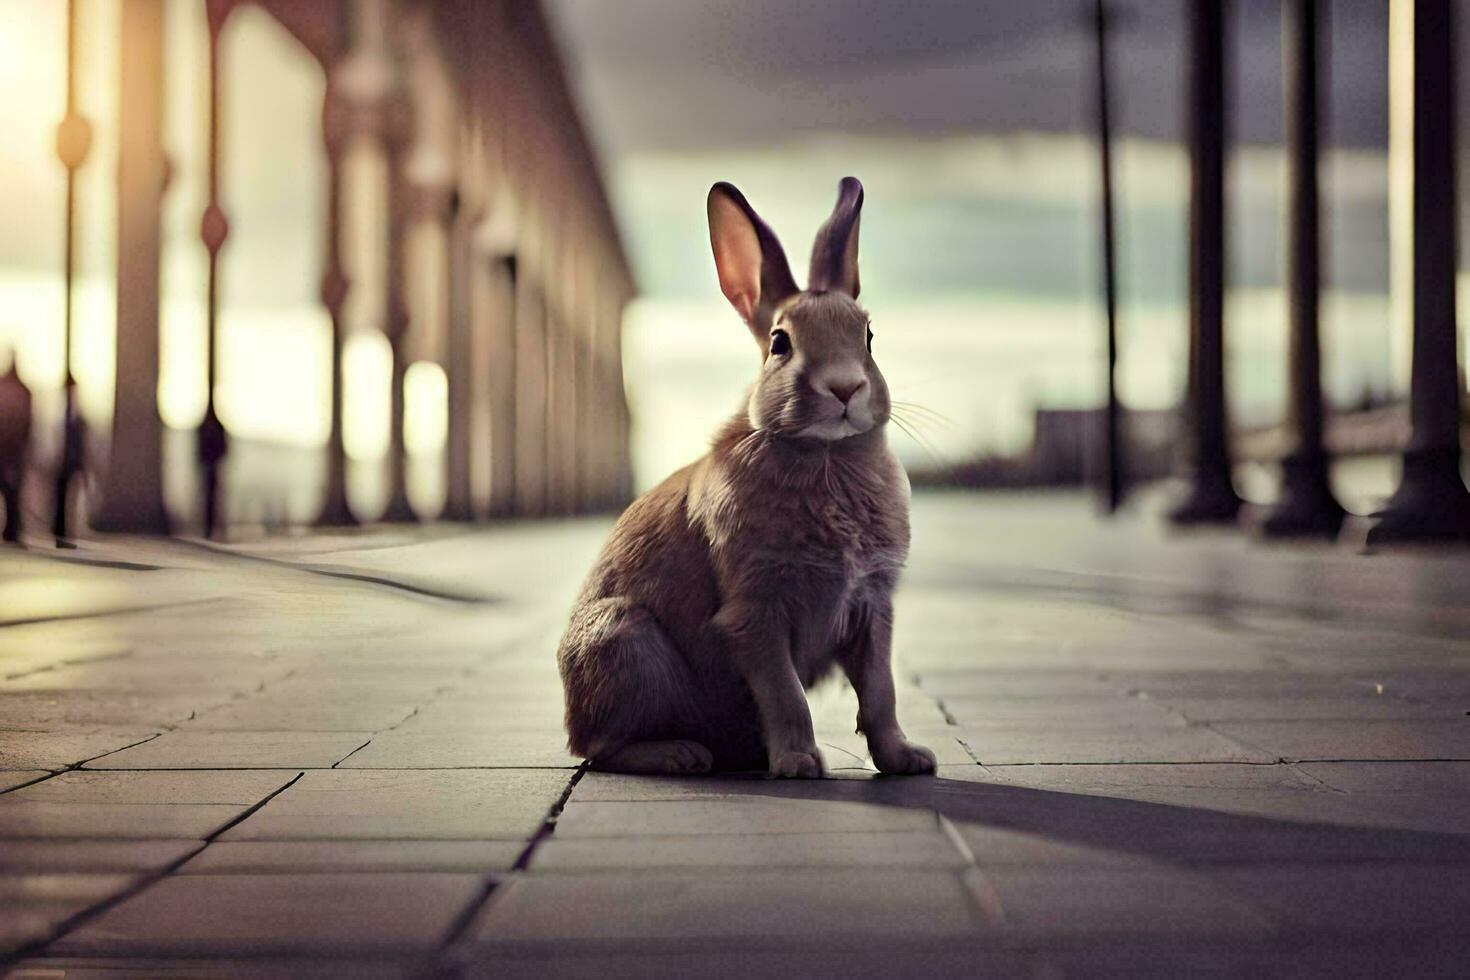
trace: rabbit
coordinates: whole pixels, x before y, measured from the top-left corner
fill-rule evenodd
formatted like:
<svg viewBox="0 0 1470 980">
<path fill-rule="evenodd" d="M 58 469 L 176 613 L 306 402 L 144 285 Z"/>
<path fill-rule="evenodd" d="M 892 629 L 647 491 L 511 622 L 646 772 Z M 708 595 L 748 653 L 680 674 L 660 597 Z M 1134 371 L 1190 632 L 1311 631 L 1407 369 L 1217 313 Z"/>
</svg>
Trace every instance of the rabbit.
<svg viewBox="0 0 1470 980">
<path fill-rule="evenodd" d="M 934 753 L 909 741 L 897 721 L 891 663 L 892 595 L 909 549 L 909 482 L 884 437 L 891 406 L 885 381 L 873 359 L 869 315 L 860 307 L 857 250 L 863 186 L 850 176 L 840 181 L 837 205 L 816 236 L 806 291 L 798 289 L 776 235 L 732 184 L 716 183 L 706 200 L 710 235 L 720 289 L 752 333 L 761 354 L 760 372 L 743 408 L 719 429 L 709 452 L 635 501 L 618 520 L 579 597 L 558 651 L 569 749 L 602 771 L 689 774 L 719 770 L 765 769 L 771 777 L 821 777 L 825 773 L 804 691 L 840 667 L 858 693 L 858 727 L 879 770 L 889 773 L 933 773 Z"/>
</svg>

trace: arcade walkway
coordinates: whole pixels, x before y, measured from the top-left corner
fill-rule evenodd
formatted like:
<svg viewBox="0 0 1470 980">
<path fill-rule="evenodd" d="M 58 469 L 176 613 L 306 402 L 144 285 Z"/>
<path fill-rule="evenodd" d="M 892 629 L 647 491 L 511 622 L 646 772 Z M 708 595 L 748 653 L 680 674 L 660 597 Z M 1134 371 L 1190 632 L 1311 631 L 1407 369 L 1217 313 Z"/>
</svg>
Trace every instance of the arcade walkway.
<svg viewBox="0 0 1470 980">
<path fill-rule="evenodd" d="M 1229 973 L 1446 974 L 1462 971 L 1470 933 L 1470 556 L 1255 547 L 1236 535 L 1167 539 L 1151 516 L 1100 525 L 1079 496 L 927 496 L 916 502 L 914 559 L 900 599 L 901 718 L 940 755 L 939 778 L 876 779 L 852 730 L 852 695 L 828 690 L 814 702 L 832 779 L 800 783 L 748 778 L 661 780 L 582 773 L 563 752 L 552 647 L 571 596 L 606 527 L 601 521 L 516 525 L 491 530 L 395 529 L 224 546 L 117 538 L 70 553 L 0 551 L 0 937 L 18 976 L 179 975 L 787 976 L 1177 974 L 1196 966 Z"/>
</svg>

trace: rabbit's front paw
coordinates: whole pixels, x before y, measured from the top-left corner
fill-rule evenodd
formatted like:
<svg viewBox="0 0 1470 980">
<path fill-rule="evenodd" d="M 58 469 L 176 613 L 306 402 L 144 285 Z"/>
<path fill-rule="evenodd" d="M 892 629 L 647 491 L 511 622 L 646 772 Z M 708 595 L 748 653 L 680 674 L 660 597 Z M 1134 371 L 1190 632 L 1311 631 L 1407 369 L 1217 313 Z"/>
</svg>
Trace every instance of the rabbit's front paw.
<svg viewBox="0 0 1470 980">
<path fill-rule="evenodd" d="M 811 752 L 801 751 L 784 751 L 773 753 L 769 761 L 768 775 L 773 778 L 822 778 L 824 769 L 820 754 L 815 750 Z"/>
<path fill-rule="evenodd" d="M 931 749 L 909 742 L 904 738 L 886 744 L 871 747 L 874 761 L 878 769 L 883 773 L 898 774 L 915 774 L 934 773 L 936 766 L 936 759 Z"/>
</svg>

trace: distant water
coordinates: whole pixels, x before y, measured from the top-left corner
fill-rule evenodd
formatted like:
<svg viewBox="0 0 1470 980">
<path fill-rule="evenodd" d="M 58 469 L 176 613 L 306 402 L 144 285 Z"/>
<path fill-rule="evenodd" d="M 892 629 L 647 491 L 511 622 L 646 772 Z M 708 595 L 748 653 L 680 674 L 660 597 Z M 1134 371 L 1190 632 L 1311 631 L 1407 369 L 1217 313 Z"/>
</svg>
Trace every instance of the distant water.
<svg viewBox="0 0 1470 980">
<path fill-rule="evenodd" d="M 979 296 L 924 301 L 863 295 L 874 320 L 875 356 L 896 399 L 920 404 L 945 421 L 917 420 L 922 445 L 895 428 L 890 435 L 899 454 L 910 464 L 958 461 L 983 452 L 1012 453 L 1029 444 L 1034 409 L 1094 407 L 1104 399 L 1103 328 L 1096 306 L 1023 297 Z M 645 487 L 703 452 L 715 427 L 740 406 L 758 367 L 755 348 L 743 326 L 722 303 L 649 299 L 633 304 L 626 321 L 625 372 L 634 419 L 634 460 L 639 483 Z M 1286 389 L 1284 297 L 1279 289 L 1232 292 L 1228 307 L 1229 395 L 1236 424 L 1271 423 L 1282 415 Z M 1368 391 L 1380 395 L 1392 389 L 1386 296 L 1331 293 L 1324 300 L 1324 366 L 1327 397 L 1338 405 L 1356 404 Z M 1125 404 L 1140 410 L 1175 406 L 1185 387 L 1188 326 L 1183 308 L 1161 307 L 1120 312 L 1120 392 Z"/>
</svg>

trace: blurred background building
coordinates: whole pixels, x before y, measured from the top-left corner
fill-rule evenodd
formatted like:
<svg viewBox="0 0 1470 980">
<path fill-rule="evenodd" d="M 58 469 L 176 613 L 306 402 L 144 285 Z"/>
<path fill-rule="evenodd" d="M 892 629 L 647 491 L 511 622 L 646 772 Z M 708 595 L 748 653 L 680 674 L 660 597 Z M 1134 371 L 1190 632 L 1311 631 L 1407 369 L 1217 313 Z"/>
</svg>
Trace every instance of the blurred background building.
<svg viewBox="0 0 1470 980">
<path fill-rule="evenodd" d="M 91 133 L 76 169 L 71 367 L 91 437 L 79 519 L 116 530 L 199 524 L 207 464 L 229 440 L 219 464 L 221 522 L 268 524 L 567 513 L 610 505 L 628 495 L 627 418 L 620 362 L 622 311 L 634 288 L 603 186 L 540 6 L 515 2 L 139 0 L 4 0 L 0 36 L 7 146 L 0 163 L 7 227 L 0 253 L 0 346 L 13 346 L 21 375 L 35 393 L 38 470 L 59 459 L 65 338 L 66 169 L 56 155 L 58 120 Z M 74 28 L 75 109 L 67 113 L 69 18 Z M 28 497 L 41 512 L 52 506 L 48 486 Z"/>
<path fill-rule="evenodd" d="M 1094 3 L 1075 0 L 903 5 L 837 0 L 549 0 L 545 2 L 76 0 L 76 114 L 91 123 L 91 147 L 76 171 L 73 374 L 93 445 L 84 507 L 102 527 L 197 523 L 201 516 L 200 426 L 215 412 L 230 443 L 221 466 L 223 521 L 267 525 L 356 520 L 568 513 L 615 504 L 703 451 L 710 430 L 737 405 L 754 369 L 747 339 L 720 298 L 708 255 L 702 199 L 712 180 L 734 180 L 783 237 L 798 265 L 843 173 L 865 181 L 864 302 L 874 312 L 877 355 L 895 393 L 928 411 L 892 439 L 919 482 L 968 485 L 1071 485 L 1092 476 L 1106 375 L 1099 256 Z M 1273 502 L 1309 395 L 1293 374 L 1293 310 L 1305 310 L 1321 350 L 1319 378 L 1332 491 L 1351 511 L 1371 512 L 1398 488 L 1414 371 L 1416 186 L 1462 236 L 1464 196 L 1414 170 L 1416 105 L 1447 118 L 1451 179 L 1470 73 L 1452 70 L 1470 25 L 1449 0 L 1152 3 L 1109 2 L 1118 256 L 1119 383 L 1133 479 L 1162 477 L 1199 434 L 1189 397 L 1192 298 L 1218 279 L 1225 467 L 1246 501 Z M 7 143 L 0 164 L 8 234 L 0 242 L 0 347 L 9 340 L 36 398 L 36 472 L 61 456 L 66 173 L 55 136 L 66 111 L 68 3 L 0 0 L 0 82 Z M 1217 153 L 1221 160 L 1218 270 L 1192 265 L 1192 168 Z M 1422 69 L 1431 98 L 1415 101 L 1416 27 L 1444 13 L 1446 64 Z M 1321 282 L 1293 291 L 1297 247 L 1314 249 Z M 1470 283 L 1451 263 L 1446 312 L 1454 345 L 1454 295 Z M 217 322 L 217 377 L 210 384 L 209 323 Z M 1321 202 L 1315 222 L 1293 209 L 1306 198 Z"/>
</svg>

